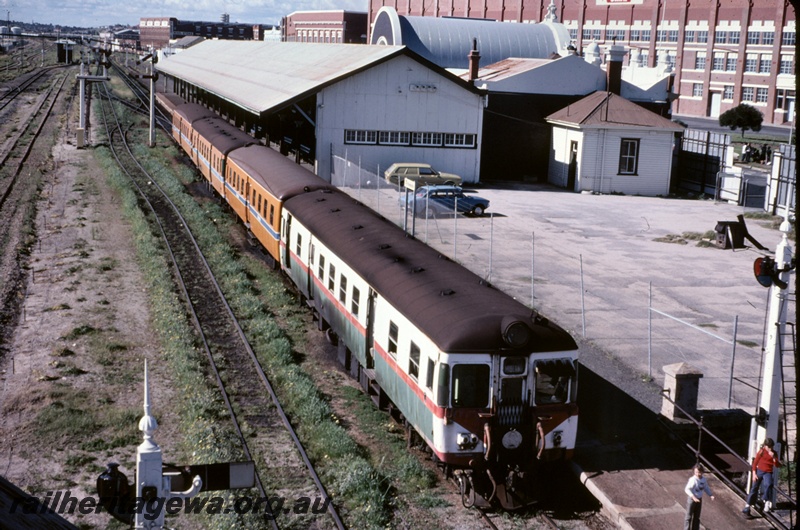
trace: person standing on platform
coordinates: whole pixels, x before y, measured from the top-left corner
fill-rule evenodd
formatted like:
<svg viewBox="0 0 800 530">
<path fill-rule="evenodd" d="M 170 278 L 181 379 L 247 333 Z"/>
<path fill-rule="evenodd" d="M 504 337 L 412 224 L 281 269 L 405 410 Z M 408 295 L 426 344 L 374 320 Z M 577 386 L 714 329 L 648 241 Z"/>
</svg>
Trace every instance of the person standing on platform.
<svg viewBox="0 0 800 530">
<path fill-rule="evenodd" d="M 700 526 L 700 517 L 702 505 L 702 497 L 704 493 L 708 495 L 711 500 L 716 500 L 708 485 L 707 480 L 704 476 L 704 471 L 702 465 L 698 464 L 693 467 L 693 475 L 688 481 L 685 490 L 687 495 L 686 514 L 684 526 L 684 530 L 699 530 Z"/>
<path fill-rule="evenodd" d="M 764 511 L 767 512 L 772 508 L 773 486 L 773 474 L 774 468 L 781 466 L 778 456 L 774 451 L 774 441 L 770 438 L 766 438 L 755 457 L 752 464 L 752 485 L 751 490 L 746 500 L 746 505 L 742 512 L 746 515 L 750 515 L 750 508 L 757 501 L 760 490 L 763 484 L 765 491 L 763 496 L 764 506 Z"/>
</svg>

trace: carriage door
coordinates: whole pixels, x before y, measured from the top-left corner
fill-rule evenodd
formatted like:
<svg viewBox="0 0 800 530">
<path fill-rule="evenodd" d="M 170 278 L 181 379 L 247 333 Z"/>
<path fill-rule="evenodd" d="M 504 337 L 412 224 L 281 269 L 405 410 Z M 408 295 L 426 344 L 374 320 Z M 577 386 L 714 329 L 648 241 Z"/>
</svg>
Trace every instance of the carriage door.
<svg viewBox="0 0 800 530">
<path fill-rule="evenodd" d="M 503 357 L 501 359 L 499 407 L 498 412 L 501 425 L 508 426 L 518 426 L 523 423 L 525 416 L 525 411 L 529 402 L 527 379 L 527 357 Z"/>
<path fill-rule="evenodd" d="M 367 319 L 366 340 L 365 355 L 366 353 L 365 367 L 370 369 L 374 368 L 374 357 L 373 353 L 374 335 L 374 324 L 375 306 L 377 294 L 374 290 L 370 288 L 367 300 Z"/>
<path fill-rule="evenodd" d="M 290 248 L 292 215 L 287 213 L 283 226 L 283 244 L 280 248 L 283 253 L 284 268 L 290 271 L 291 259 L 290 257 L 291 253 Z"/>
</svg>

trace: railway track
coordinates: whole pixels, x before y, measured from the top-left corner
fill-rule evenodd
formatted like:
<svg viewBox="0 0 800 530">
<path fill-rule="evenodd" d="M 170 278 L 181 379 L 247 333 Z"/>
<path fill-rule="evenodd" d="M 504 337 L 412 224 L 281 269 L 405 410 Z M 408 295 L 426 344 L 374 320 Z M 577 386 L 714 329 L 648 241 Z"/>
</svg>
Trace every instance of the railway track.
<svg viewBox="0 0 800 530">
<path fill-rule="evenodd" d="M 120 166 L 130 177 L 142 199 L 142 207 L 151 212 L 171 256 L 175 276 L 198 334 L 198 342 L 206 352 L 210 367 L 228 409 L 246 457 L 256 462 L 256 482 L 260 498 L 286 497 L 329 498 L 258 361 L 197 244 L 176 207 L 132 154 L 126 140 L 125 129 L 111 103 L 113 98 L 106 85 L 98 85 L 98 92 L 102 93 L 102 120 L 108 133 L 110 147 Z M 302 525 L 301 517 L 284 508 L 280 513 L 263 515 L 272 528 Z M 325 527 L 345 528 L 332 502 L 327 504 L 329 522 Z M 321 522 L 318 515 L 314 525 Z"/>
</svg>

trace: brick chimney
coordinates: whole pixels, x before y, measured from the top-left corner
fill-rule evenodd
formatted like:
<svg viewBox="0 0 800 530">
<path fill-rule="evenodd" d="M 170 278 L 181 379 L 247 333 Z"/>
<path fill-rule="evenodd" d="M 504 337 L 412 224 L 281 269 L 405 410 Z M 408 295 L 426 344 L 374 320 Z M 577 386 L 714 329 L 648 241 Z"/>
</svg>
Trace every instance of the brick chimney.
<svg viewBox="0 0 800 530">
<path fill-rule="evenodd" d="M 607 73 L 607 91 L 620 96 L 621 82 L 621 75 L 623 59 L 626 53 L 624 47 L 614 44 L 608 48 Z"/>
<path fill-rule="evenodd" d="M 473 39 L 473 46 L 472 50 L 468 53 L 469 71 L 469 82 L 473 83 L 478 78 L 479 66 L 480 54 L 477 49 L 477 39 Z"/>
</svg>

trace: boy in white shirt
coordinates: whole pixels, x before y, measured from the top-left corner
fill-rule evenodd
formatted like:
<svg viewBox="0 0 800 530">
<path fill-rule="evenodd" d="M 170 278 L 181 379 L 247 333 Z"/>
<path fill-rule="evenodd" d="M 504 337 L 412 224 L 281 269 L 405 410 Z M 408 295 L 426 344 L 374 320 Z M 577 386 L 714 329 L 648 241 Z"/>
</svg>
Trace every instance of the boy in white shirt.
<svg viewBox="0 0 800 530">
<path fill-rule="evenodd" d="M 693 475 L 688 481 L 685 490 L 687 497 L 686 514 L 684 526 L 684 530 L 699 530 L 700 526 L 700 516 L 702 505 L 702 497 L 705 492 L 712 500 L 716 500 L 708 485 L 707 480 L 703 475 L 704 471 L 701 465 L 698 464 L 693 467 Z"/>
</svg>

